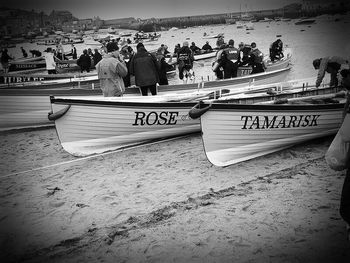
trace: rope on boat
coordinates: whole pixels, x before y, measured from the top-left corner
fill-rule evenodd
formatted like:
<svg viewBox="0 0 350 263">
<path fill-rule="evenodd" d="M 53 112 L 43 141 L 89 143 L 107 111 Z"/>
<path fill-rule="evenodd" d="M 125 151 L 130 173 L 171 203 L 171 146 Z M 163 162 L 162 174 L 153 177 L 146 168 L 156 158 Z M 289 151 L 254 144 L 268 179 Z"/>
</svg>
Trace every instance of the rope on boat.
<svg viewBox="0 0 350 263">
<path fill-rule="evenodd" d="M 50 121 L 54 121 L 60 118 L 65 115 L 66 112 L 70 109 L 71 105 L 67 105 L 66 107 L 54 113 L 52 111 L 48 113 L 48 118 Z"/>
</svg>

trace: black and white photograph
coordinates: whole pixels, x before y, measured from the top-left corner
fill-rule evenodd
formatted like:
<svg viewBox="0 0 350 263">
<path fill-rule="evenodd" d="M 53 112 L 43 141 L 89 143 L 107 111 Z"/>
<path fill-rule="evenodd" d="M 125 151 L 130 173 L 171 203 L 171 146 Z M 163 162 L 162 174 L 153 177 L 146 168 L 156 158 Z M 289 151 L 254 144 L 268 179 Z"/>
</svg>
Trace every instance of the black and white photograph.
<svg viewBox="0 0 350 263">
<path fill-rule="evenodd" d="M 345 263 L 350 261 L 350 1 L 339 0 L 68 0 L 13 0 L 0 3 L 0 261 L 6 263 L 74 263 L 78 262 L 137 263 L 305 263 Z"/>
</svg>

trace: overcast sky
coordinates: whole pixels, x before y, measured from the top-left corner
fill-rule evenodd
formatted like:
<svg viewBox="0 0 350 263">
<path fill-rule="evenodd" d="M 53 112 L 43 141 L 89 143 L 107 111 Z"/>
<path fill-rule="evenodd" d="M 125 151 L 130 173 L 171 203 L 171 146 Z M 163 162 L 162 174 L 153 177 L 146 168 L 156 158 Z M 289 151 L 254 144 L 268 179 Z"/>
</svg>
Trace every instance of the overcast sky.
<svg viewBox="0 0 350 263">
<path fill-rule="evenodd" d="M 53 10 L 69 10 L 76 18 L 91 18 L 98 15 L 101 19 L 123 18 L 127 17 L 144 18 L 149 18 L 154 17 L 158 18 L 182 16 L 210 14 L 234 12 L 245 11 L 249 11 L 279 8 L 291 3 L 300 3 L 302 0 L 211 0 L 53 0 L 8 0 L 4 6 L 30 10 L 43 11 L 48 14 Z"/>
</svg>

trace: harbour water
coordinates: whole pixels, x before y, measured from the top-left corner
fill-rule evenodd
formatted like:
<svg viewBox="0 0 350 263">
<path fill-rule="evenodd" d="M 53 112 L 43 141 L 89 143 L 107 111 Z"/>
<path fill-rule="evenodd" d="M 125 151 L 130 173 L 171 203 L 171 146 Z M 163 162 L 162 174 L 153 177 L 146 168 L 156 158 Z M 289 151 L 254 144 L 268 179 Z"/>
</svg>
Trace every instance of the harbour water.
<svg viewBox="0 0 350 263">
<path fill-rule="evenodd" d="M 282 40 L 285 48 L 288 48 L 292 54 L 292 61 L 293 67 L 286 79 L 298 79 L 316 76 L 316 72 L 312 66 L 312 61 L 316 58 L 327 56 L 337 56 L 350 57 L 349 27 L 350 19 L 349 15 L 336 16 L 324 15 L 316 18 L 316 23 L 309 25 L 295 25 L 296 19 L 288 21 L 254 22 L 254 30 L 247 30 L 244 28 L 239 28 L 234 24 L 215 25 L 185 28 L 171 31 L 161 31 L 161 36 L 159 40 L 145 45 L 148 50 L 153 50 L 164 44 L 168 46 L 171 53 L 174 49 L 174 46 L 178 43 L 182 45 L 183 41 L 194 42 L 198 47 L 202 47 L 207 40 L 213 48 L 216 46 L 216 38 L 208 39 L 203 38 L 204 32 L 208 35 L 215 35 L 220 33 L 224 33 L 225 43 L 230 39 L 234 39 L 236 48 L 241 41 L 249 45 L 252 42 L 256 42 L 258 48 L 266 55 L 268 55 L 270 44 L 278 38 Z M 215 79 L 215 76 L 211 69 L 212 59 L 196 61 L 194 65 L 194 69 L 196 76 L 196 83 L 203 79 Z M 9 53 L 16 58 L 20 58 L 21 54 L 20 47 L 22 46 L 28 51 L 32 49 L 44 50 L 48 47 L 34 43 L 23 43 L 9 49 Z M 75 45 L 79 56 L 84 48 L 96 48 L 96 46 L 90 46 L 84 43 Z M 177 74 L 169 77 L 169 83 L 181 83 Z M 67 52 L 72 46 L 67 45 L 63 47 Z"/>
</svg>

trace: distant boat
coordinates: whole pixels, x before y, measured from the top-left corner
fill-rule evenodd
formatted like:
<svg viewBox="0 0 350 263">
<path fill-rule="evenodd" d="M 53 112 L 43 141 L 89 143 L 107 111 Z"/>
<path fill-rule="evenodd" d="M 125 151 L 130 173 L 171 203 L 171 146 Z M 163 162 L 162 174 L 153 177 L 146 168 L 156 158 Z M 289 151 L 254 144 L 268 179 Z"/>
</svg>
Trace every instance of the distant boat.
<svg viewBox="0 0 350 263">
<path fill-rule="evenodd" d="M 225 33 L 220 33 L 213 35 L 206 35 L 206 33 L 204 33 L 203 38 L 204 39 L 209 39 L 218 38 L 225 35 L 223 34 Z"/>
<path fill-rule="evenodd" d="M 260 22 L 270 22 L 274 20 L 266 17 L 265 18 L 259 21 Z"/>
<path fill-rule="evenodd" d="M 296 23 L 295 21 L 295 25 L 307 25 L 315 23 L 316 20 L 314 19 L 302 19 L 298 20 Z"/>
</svg>

